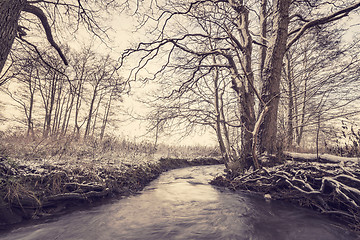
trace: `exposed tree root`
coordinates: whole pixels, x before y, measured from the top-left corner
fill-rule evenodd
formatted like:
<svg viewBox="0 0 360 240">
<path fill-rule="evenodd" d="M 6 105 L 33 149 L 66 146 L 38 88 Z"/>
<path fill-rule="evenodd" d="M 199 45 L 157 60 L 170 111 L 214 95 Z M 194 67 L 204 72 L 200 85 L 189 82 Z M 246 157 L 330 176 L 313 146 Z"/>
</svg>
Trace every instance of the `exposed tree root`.
<svg viewBox="0 0 360 240">
<path fill-rule="evenodd" d="M 246 190 L 261 193 L 272 199 L 277 199 L 286 200 L 297 203 L 302 206 L 308 207 L 317 210 L 322 213 L 334 216 L 348 224 L 353 229 L 360 231 L 360 170 L 359 163 L 352 162 L 334 163 L 304 162 L 298 162 L 290 161 L 286 163 L 272 167 L 264 168 L 246 173 L 233 179 L 226 179 L 220 176 L 211 183 L 224 186 L 238 190 Z"/>
</svg>

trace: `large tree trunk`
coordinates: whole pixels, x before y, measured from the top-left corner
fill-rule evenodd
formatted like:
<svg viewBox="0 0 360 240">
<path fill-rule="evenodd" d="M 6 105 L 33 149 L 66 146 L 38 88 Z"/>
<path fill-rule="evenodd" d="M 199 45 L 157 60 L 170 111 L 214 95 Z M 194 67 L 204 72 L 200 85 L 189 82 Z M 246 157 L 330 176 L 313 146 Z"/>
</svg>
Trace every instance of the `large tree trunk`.
<svg viewBox="0 0 360 240">
<path fill-rule="evenodd" d="M 0 3 L 0 61 L 0 74 L 4 67 L 7 57 L 10 51 L 16 35 L 18 27 L 18 22 L 20 14 L 23 9 L 25 4 L 26 4 L 26 0 L 1 0 Z"/>
<path fill-rule="evenodd" d="M 261 97 L 270 109 L 265 116 L 259 133 L 260 147 L 260 151 L 263 152 L 273 153 L 276 151 L 277 135 L 277 117 L 280 94 L 280 86 L 281 74 L 283 59 L 286 49 L 289 19 L 289 10 L 290 0 L 274 0 L 275 11 L 274 24 L 273 30 L 274 29 L 272 36 L 268 44 L 267 55 L 265 61 L 265 63 L 262 93 Z"/>
<path fill-rule="evenodd" d="M 231 39 L 241 52 L 242 53 L 237 55 L 243 75 L 240 75 L 237 65 L 232 56 L 227 56 L 229 63 L 232 76 L 232 87 L 235 91 L 239 99 L 239 103 L 241 118 L 242 130 L 241 145 L 240 166 L 235 166 L 241 169 L 248 168 L 252 163 L 251 159 L 252 145 L 252 133 L 255 123 L 254 100 L 254 75 L 252 69 L 252 38 L 249 29 L 249 10 L 240 2 L 236 2 L 230 1 L 233 8 L 239 15 L 236 21 L 237 29 L 241 37 L 238 42 L 235 37 L 230 34 Z"/>
<path fill-rule="evenodd" d="M 242 145 L 241 158 L 243 162 L 243 167 L 246 168 L 250 167 L 253 163 L 251 159 L 251 153 L 253 136 L 252 133 L 256 121 L 255 117 L 254 104 L 254 76 L 252 68 L 252 43 L 253 41 L 249 29 L 249 10 L 244 7 L 242 11 L 238 25 L 239 31 L 241 35 L 240 42 L 243 47 L 242 56 L 239 60 L 241 64 L 245 77 L 243 80 L 244 87 L 239 89 L 241 89 L 241 94 L 240 98 L 244 98 L 241 102 L 242 107 L 241 116 L 241 120 L 243 125 L 242 132 Z"/>
<path fill-rule="evenodd" d="M 246 79 L 240 77 L 240 75 L 236 67 L 234 60 L 230 57 L 228 57 L 229 63 L 231 67 L 232 81 L 232 87 L 235 91 L 238 97 L 239 105 L 241 116 L 242 134 L 241 143 L 241 155 L 238 163 L 233 167 L 232 171 L 242 171 L 242 169 L 252 166 L 251 156 L 252 148 L 252 131 L 254 130 L 255 122 L 254 112 L 253 105 L 253 98 L 252 94 L 248 92 L 245 86 Z M 245 78 L 249 76 L 247 74 Z"/>
</svg>

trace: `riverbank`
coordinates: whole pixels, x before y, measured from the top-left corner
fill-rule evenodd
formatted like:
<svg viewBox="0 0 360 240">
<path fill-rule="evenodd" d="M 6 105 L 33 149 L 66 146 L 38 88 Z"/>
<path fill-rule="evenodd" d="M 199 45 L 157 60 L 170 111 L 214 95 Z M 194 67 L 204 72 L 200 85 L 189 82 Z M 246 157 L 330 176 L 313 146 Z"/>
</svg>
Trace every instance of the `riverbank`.
<svg viewBox="0 0 360 240">
<path fill-rule="evenodd" d="M 0 228 L 5 229 L 10 225 L 19 223 L 25 220 L 37 219 L 63 213 L 70 208 L 86 205 L 103 200 L 107 198 L 123 196 L 135 193 L 142 189 L 151 181 L 158 177 L 162 172 L 177 168 L 201 165 L 221 164 L 222 160 L 214 158 L 197 158 L 193 159 L 163 158 L 150 162 L 145 162 L 132 165 L 119 163 L 115 164 L 110 162 L 86 163 L 81 161 L 64 163 L 45 163 L 30 161 L 24 162 L 2 158 L 0 160 L 0 177 L 1 184 L 0 193 L 1 197 L 0 210 Z"/>
<path fill-rule="evenodd" d="M 210 183 L 219 186 L 224 186 L 233 190 L 249 191 L 261 194 L 268 200 L 282 200 L 294 203 L 300 206 L 312 209 L 336 219 L 346 224 L 353 230 L 360 232 L 360 162 L 358 158 L 345 158 L 328 155 L 322 155 L 318 157 L 314 154 L 308 154 L 286 153 L 284 163 L 255 170 L 251 170 L 239 176 L 234 177 L 230 176 L 219 176 Z"/>
<path fill-rule="evenodd" d="M 94 205 L 112 198 L 131 194 L 140 190 L 152 180 L 158 177 L 161 173 L 170 169 L 205 164 L 216 164 L 222 162 L 214 157 L 218 155 L 215 148 L 199 146 L 168 146 L 164 144 L 154 145 L 148 142 L 136 142 L 109 136 L 102 139 L 89 137 L 84 139 L 72 135 L 66 136 L 55 136 L 44 138 L 40 135 L 30 137 L 17 132 L 0 132 L 0 229 L 5 229 L 14 224 L 31 219 L 40 219 L 66 212 L 70 209 L 86 206 L 90 204 Z M 202 158 L 204 156 L 211 158 Z"/>
<path fill-rule="evenodd" d="M 94 240 L 133 239 L 159 240 L 176 239 L 204 239 L 208 240 L 231 239 L 257 239 L 261 240 L 305 239 L 350 240 L 358 239 L 356 235 L 330 220 L 316 213 L 279 201 L 266 201 L 260 197 L 253 194 L 245 194 L 212 187 L 207 183 L 214 177 L 223 173 L 224 165 L 190 167 L 173 170 L 162 174 L 139 193 L 130 197 L 102 202 L 90 209 L 86 208 L 48 220 L 34 221 L 13 231 L 0 234 L 0 240 L 15 240 L 24 239 L 28 240 L 51 239 L 61 240 L 78 239 Z"/>
</svg>

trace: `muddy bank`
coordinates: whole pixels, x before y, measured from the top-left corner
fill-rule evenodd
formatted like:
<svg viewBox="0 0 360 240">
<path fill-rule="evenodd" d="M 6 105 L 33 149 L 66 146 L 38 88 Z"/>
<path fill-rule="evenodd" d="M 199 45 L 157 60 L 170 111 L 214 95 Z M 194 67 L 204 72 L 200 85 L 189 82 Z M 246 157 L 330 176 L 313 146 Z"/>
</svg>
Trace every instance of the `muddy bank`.
<svg viewBox="0 0 360 240">
<path fill-rule="evenodd" d="M 302 156 L 287 156 L 288 158 L 285 163 L 274 166 L 264 167 L 257 170 L 251 170 L 239 176 L 219 176 L 210 183 L 219 186 L 223 186 L 234 190 L 238 190 L 254 192 L 261 194 L 268 200 L 284 200 L 312 209 L 336 219 L 346 224 L 353 230 L 360 232 L 360 167 L 359 162 L 346 159 L 335 160 L 319 159 L 313 156 L 308 156 L 305 158 Z"/>
<path fill-rule="evenodd" d="M 148 183 L 156 178 L 163 172 L 172 169 L 191 166 L 219 164 L 223 163 L 221 159 L 211 158 L 183 159 L 176 159 L 164 158 L 151 162 L 145 162 L 133 164 L 119 164 L 98 162 L 84 163 L 83 162 L 57 163 L 52 162 L 51 164 L 39 161 L 20 162 L 1 157 L 0 162 L 0 229 L 6 229 L 10 226 L 26 220 L 43 218 L 63 213 L 73 208 L 95 204 L 110 198 L 132 194 L 144 188 Z"/>
</svg>

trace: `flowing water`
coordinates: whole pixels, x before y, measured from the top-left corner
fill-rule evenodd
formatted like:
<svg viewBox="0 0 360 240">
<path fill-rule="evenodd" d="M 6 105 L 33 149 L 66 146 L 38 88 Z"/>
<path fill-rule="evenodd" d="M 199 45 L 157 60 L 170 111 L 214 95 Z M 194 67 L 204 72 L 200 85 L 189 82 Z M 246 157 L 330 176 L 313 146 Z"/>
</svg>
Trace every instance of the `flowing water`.
<svg viewBox="0 0 360 240">
<path fill-rule="evenodd" d="M 300 208 L 293 205 L 277 201 L 267 201 L 261 197 L 242 193 L 236 193 L 209 185 L 208 181 L 223 171 L 223 166 L 201 166 L 174 170 L 164 173 L 143 190 L 140 194 L 117 200 L 111 203 L 81 211 L 76 211 L 70 214 L 64 215 L 50 221 L 17 229 L 5 234 L 0 235 L 0 239 L 53 240 L 110 240 L 117 239 L 121 240 L 140 239 L 153 240 L 168 239 L 239 239 L 279 240 L 283 239 L 328 240 L 334 239 L 339 240 L 360 239 L 360 237 L 348 231 L 340 225 L 312 211 Z"/>
</svg>

